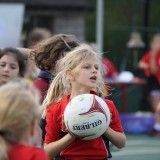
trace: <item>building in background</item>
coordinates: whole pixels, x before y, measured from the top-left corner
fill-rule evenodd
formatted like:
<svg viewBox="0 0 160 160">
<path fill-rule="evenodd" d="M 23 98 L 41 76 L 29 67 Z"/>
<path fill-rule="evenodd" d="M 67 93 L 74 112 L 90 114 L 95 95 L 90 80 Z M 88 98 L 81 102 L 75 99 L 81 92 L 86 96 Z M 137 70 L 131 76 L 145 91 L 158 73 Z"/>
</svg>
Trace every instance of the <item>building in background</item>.
<svg viewBox="0 0 160 160">
<path fill-rule="evenodd" d="M 23 32 L 24 38 L 26 38 L 31 30 L 36 27 L 43 27 L 49 29 L 53 34 L 62 33 L 74 34 L 82 41 L 86 40 L 85 39 L 85 13 L 90 9 L 91 9 L 90 3 L 86 0 L 22 0 L 0 0 L 0 4 L 3 3 L 23 3 L 25 6 L 25 11 L 23 28 Z"/>
</svg>

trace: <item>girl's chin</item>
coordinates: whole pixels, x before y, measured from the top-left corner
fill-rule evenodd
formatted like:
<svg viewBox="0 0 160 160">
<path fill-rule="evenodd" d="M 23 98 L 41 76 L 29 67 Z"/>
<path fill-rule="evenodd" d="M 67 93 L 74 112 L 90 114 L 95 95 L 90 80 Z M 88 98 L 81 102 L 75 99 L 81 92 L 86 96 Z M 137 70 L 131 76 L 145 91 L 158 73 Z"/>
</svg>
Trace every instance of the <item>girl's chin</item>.
<svg viewBox="0 0 160 160">
<path fill-rule="evenodd" d="M 83 87 L 85 91 L 86 90 L 89 90 L 87 91 L 93 90 L 94 87 L 96 89 L 97 88 L 97 84 L 87 84 L 89 85 L 85 84 L 86 85 L 82 84 L 82 85 L 78 87 L 82 89 Z"/>
<path fill-rule="evenodd" d="M 95 85 L 91 85 L 93 86 L 88 86 L 88 90 L 95 90 L 96 91 L 97 86 Z"/>
<path fill-rule="evenodd" d="M 0 83 L 4 84 L 10 81 L 8 80 L 4 80 Z"/>
</svg>

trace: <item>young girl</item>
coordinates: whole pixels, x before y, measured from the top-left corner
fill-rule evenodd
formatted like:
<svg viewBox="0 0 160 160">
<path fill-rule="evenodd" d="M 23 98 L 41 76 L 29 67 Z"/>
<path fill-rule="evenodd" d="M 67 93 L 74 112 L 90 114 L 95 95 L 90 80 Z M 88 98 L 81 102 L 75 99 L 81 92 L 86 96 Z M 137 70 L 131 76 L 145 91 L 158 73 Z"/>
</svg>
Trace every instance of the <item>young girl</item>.
<svg viewBox="0 0 160 160">
<path fill-rule="evenodd" d="M 146 76 L 148 93 L 147 94 L 148 99 L 149 97 L 150 106 L 151 104 L 151 110 L 154 112 L 152 113 L 156 113 L 156 122 L 153 129 L 153 133 L 150 133 L 156 136 L 157 134 L 160 135 L 160 110 L 158 106 L 158 105 L 160 101 L 160 34 L 155 34 L 153 38 L 151 43 L 150 50 L 145 53 L 141 59 L 139 63 L 139 68 L 144 70 L 145 76 Z"/>
<path fill-rule="evenodd" d="M 46 108 L 44 111 L 43 117 L 45 115 L 45 111 L 47 110 L 46 119 L 47 123 L 44 149 L 48 154 L 51 158 L 56 157 L 59 153 L 64 159 L 71 160 L 93 160 L 91 159 L 100 160 L 108 159 L 109 153 L 101 136 L 93 140 L 86 141 L 74 136 L 67 132 L 63 123 L 63 117 L 64 111 L 68 102 L 76 96 L 82 94 L 88 93 L 95 94 L 92 89 L 98 88 L 100 92 L 105 93 L 106 88 L 102 79 L 101 71 L 100 66 L 100 59 L 96 53 L 87 45 L 81 45 L 69 53 L 67 53 L 65 57 L 61 59 L 60 64 L 62 70 L 55 78 L 52 82 L 45 99 L 43 104 Z M 121 125 L 119 117 L 118 112 L 113 102 L 105 99 L 105 101 L 109 107 L 112 117 L 112 119 L 109 127 L 104 134 L 105 138 L 108 138 L 113 144 L 119 148 L 124 147 L 126 139 Z"/>
<path fill-rule="evenodd" d="M 22 82 L 18 81 L 18 84 L 15 80 L 15 82 L 9 82 L 5 84 L 0 87 L 0 160 L 49 160 L 49 159 L 42 149 L 34 147 L 33 146 L 34 134 L 35 136 L 36 132 L 37 121 L 39 117 L 40 112 L 39 111 L 39 106 L 38 99 L 36 95 L 36 94 L 32 95 L 30 91 L 33 93 L 37 93 L 32 90 L 29 90 Z"/>
<path fill-rule="evenodd" d="M 39 67 L 40 71 L 38 75 L 38 79 L 35 80 L 33 84 L 40 92 L 41 96 L 41 102 L 43 101 L 50 84 L 50 83 L 53 79 L 56 73 L 57 69 L 56 64 L 58 60 L 64 56 L 66 52 L 71 51 L 71 50 L 79 45 L 79 43 L 77 39 L 74 35 L 60 34 L 56 34 L 58 35 L 55 35 L 50 38 L 44 40 L 36 45 L 32 51 L 31 54 L 38 69 Z"/>
<path fill-rule="evenodd" d="M 153 38 L 151 43 L 150 50 L 145 53 L 142 57 L 139 63 L 139 68 L 143 70 L 144 70 L 145 75 L 147 80 L 148 87 L 148 91 L 150 102 L 152 109 L 153 112 L 155 112 L 159 101 L 160 101 L 160 34 L 155 34 Z"/>
<path fill-rule="evenodd" d="M 23 77 L 25 73 L 25 58 L 22 53 L 18 50 L 14 48 L 5 48 L 1 50 L 0 55 L 0 85 L 8 82 L 9 81 L 18 77 Z"/>
</svg>

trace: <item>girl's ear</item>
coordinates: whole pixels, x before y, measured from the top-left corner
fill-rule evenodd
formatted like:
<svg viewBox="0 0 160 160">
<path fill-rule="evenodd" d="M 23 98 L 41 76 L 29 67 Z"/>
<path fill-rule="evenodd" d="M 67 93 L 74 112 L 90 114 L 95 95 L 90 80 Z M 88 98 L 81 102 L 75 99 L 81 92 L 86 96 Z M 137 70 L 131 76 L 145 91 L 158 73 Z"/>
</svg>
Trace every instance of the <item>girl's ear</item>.
<svg viewBox="0 0 160 160">
<path fill-rule="evenodd" d="M 73 81 L 75 79 L 73 73 L 72 74 L 71 70 L 67 70 L 66 73 L 67 79 L 71 81 Z"/>
</svg>

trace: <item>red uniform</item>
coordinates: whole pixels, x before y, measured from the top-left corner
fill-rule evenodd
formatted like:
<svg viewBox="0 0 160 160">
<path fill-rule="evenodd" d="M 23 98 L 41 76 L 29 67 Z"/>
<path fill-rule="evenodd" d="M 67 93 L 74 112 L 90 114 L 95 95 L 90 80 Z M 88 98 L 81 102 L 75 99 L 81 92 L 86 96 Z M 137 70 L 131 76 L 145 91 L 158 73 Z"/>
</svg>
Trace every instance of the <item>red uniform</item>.
<svg viewBox="0 0 160 160">
<path fill-rule="evenodd" d="M 41 101 L 42 103 L 44 99 L 50 84 L 50 83 L 53 78 L 55 76 L 50 73 L 46 71 L 40 71 L 38 76 L 38 80 L 37 78 L 33 83 L 33 86 L 38 89 L 38 90 L 40 94 Z"/>
<path fill-rule="evenodd" d="M 7 160 L 49 160 L 49 157 L 45 154 L 44 150 L 41 149 L 33 146 L 27 146 L 20 144 L 13 144 L 11 147 L 10 151 L 9 152 L 9 156 L 8 154 L 9 159 Z"/>
<path fill-rule="evenodd" d="M 109 78 L 113 78 L 117 73 L 117 71 L 113 63 L 108 59 L 104 57 L 102 58 L 104 73 L 104 77 Z"/>
<path fill-rule="evenodd" d="M 151 54 L 149 50 L 141 59 L 141 61 L 142 61 L 148 64 L 148 68 L 145 69 L 145 74 L 147 77 L 151 75 L 151 71 L 149 63 L 150 63 L 150 61 L 151 57 L 150 59 Z M 158 69 L 157 73 L 155 75 L 156 78 L 159 83 L 160 83 L 160 52 L 156 54 L 155 59 L 155 64 Z"/>
<path fill-rule="evenodd" d="M 41 97 L 40 101 L 43 102 L 43 100 L 46 94 L 49 87 L 49 84 L 47 79 L 41 78 L 39 78 L 33 82 L 33 86 L 37 88 L 40 94 L 40 99 Z"/>
<path fill-rule="evenodd" d="M 67 147 L 61 152 L 61 156 L 67 159 L 68 160 L 84 160 L 91 159 L 100 160 L 104 159 L 108 157 L 108 152 L 105 146 L 103 139 L 100 137 L 95 139 L 87 141 L 78 138 Z M 47 121 L 46 130 L 45 143 L 47 144 L 58 140 L 61 139 L 61 135 L 60 133 L 64 128 L 62 121 L 62 116 L 67 105 L 68 104 L 70 95 L 67 95 L 59 102 L 50 107 L 47 112 L 46 121 Z M 123 132 L 119 117 L 118 112 L 113 102 L 109 100 L 105 100 L 105 101 L 109 107 L 110 111 L 112 114 L 112 121 L 110 125 L 110 127 L 116 131 L 121 132 Z"/>
</svg>

